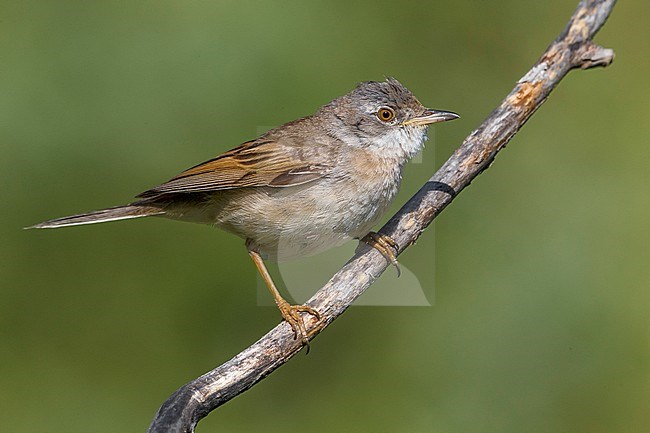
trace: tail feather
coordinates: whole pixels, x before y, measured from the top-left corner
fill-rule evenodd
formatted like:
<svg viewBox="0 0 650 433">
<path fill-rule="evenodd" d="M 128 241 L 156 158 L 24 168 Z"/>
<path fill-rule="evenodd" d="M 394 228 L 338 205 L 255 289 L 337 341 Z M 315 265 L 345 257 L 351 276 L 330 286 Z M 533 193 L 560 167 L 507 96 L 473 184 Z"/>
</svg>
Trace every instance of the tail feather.
<svg viewBox="0 0 650 433">
<path fill-rule="evenodd" d="M 27 228 L 43 228 L 41 229 L 91 224 L 127 219 L 137 218 L 156 215 L 161 215 L 166 212 L 161 208 L 148 205 L 142 205 L 132 204 L 129 205 L 114 207 L 96 211 L 59 218 L 43 222 Z"/>
</svg>

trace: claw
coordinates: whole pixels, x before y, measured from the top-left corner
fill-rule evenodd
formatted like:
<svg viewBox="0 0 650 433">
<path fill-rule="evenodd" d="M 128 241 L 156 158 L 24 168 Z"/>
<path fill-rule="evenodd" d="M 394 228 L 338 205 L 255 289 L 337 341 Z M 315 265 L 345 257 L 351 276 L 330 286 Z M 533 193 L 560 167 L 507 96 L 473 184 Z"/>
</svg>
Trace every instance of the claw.
<svg viewBox="0 0 650 433">
<path fill-rule="evenodd" d="M 309 353 L 309 339 L 317 333 L 319 332 L 323 325 L 322 315 L 316 310 L 308 306 L 302 305 L 291 305 L 286 302 L 278 305 L 283 318 L 292 328 L 294 332 L 294 340 L 300 338 L 302 344 L 307 347 L 306 353 Z M 306 313 L 315 317 L 318 321 L 312 330 L 307 331 L 304 320 L 301 313 Z"/>
<path fill-rule="evenodd" d="M 396 256 L 399 251 L 399 248 L 396 242 L 390 237 L 381 233 L 369 232 L 361 241 L 376 249 L 396 268 L 398 277 L 402 274 Z"/>
</svg>

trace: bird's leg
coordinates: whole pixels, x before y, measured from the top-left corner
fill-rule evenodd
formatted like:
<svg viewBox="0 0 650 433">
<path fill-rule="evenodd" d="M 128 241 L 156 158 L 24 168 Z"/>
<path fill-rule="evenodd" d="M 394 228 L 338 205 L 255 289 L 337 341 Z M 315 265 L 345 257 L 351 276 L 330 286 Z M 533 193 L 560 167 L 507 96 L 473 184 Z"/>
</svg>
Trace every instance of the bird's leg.
<svg viewBox="0 0 650 433">
<path fill-rule="evenodd" d="M 399 250 L 397 243 L 390 237 L 380 233 L 370 232 L 360 240 L 361 241 L 376 249 L 393 265 L 394 265 L 397 271 L 398 277 L 402 274 L 396 256 Z"/>
<path fill-rule="evenodd" d="M 274 298 L 276 304 L 279 309 L 284 320 L 287 321 L 294 331 L 294 339 L 300 338 L 301 342 L 309 348 L 309 338 L 316 334 L 323 325 L 320 313 L 311 307 L 304 305 L 291 305 L 281 296 L 274 283 L 259 253 L 250 249 L 249 248 L 248 252 L 269 290 Z M 315 317 L 318 321 L 315 327 L 308 332 L 306 328 L 304 320 L 300 313 L 306 313 Z"/>
</svg>

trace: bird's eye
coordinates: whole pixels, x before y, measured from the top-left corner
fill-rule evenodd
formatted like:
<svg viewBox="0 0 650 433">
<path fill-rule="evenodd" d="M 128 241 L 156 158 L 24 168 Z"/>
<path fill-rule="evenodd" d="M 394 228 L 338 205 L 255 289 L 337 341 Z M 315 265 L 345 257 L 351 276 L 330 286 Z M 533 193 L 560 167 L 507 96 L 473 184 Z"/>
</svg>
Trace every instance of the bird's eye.
<svg viewBox="0 0 650 433">
<path fill-rule="evenodd" d="M 396 115 L 394 110 L 388 107 L 383 107 L 378 110 L 376 115 L 380 120 L 384 122 L 388 122 L 392 121 L 395 117 Z"/>
</svg>

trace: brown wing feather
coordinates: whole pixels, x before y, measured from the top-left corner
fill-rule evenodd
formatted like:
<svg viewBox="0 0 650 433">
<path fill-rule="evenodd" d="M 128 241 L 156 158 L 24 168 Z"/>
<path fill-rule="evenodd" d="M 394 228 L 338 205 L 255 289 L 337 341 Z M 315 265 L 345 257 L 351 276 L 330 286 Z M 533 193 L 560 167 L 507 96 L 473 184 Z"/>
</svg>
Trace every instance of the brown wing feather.
<svg viewBox="0 0 650 433">
<path fill-rule="evenodd" d="M 309 164 L 299 158 L 295 149 L 283 146 L 274 141 L 260 139 L 247 142 L 217 157 L 186 170 L 169 181 L 138 195 L 145 198 L 168 193 L 180 193 L 205 192 L 237 188 L 266 186 L 275 187 L 287 187 L 303 184 L 318 179 L 326 173 L 327 167 L 320 164 Z"/>
</svg>

